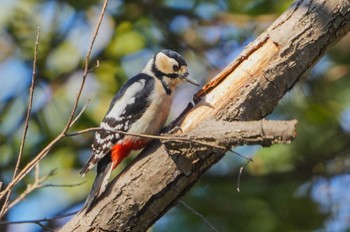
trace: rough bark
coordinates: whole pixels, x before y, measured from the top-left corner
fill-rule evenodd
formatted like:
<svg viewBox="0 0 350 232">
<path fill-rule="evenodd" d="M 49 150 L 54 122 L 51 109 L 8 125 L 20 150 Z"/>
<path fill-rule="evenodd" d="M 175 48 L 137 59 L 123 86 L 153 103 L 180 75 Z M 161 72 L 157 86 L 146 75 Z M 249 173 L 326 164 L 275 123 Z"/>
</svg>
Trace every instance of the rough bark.
<svg viewBox="0 0 350 232">
<path fill-rule="evenodd" d="M 258 120 L 270 113 L 285 93 L 289 91 L 302 75 L 320 59 L 325 51 L 345 35 L 350 29 L 350 4 L 348 0 L 298 0 L 261 35 L 254 42 L 247 46 L 240 56 L 207 85 L 196 95 L 199 101 L 189 112 L 182 117 L 179 124 L 184 132 L 190 131 L 204 120 L 211 118 L 229 121 L 236 120 Z M 147 148 L 116 178 L 112 181 L 103 197 L 87 215 L 78 214 L 62 228 L 62 231 L 144 231 L 173 206 L 193 185 L 205 171 L 223 157 L 225 151 L 212 149 L 195 151 L 185 156 L 192 160 L 196 155 L 196 162 L 189 172 L 184 173 L 166 151 L 160 142 L 155 142 Z"/>
<path fill-rule="evenodd" d="M 161 140 L 167 152 L 179 169 L 186 175 L 190 175 L 197 167 L 197 163 L 203 158 L 201 152 L 210 152 L 209 155 L 212 154 L 224 153 L 233 146 L 259 144 L 263 146 L 269 146 L 276 143 L 289 143 L 296 137 L 296 120 L 288 121 L 270 121 L 262 120 L 258 121 L 236 122 L 231 122 L 211 120 L 205 120 L 192 130 L 185 134 L 171 135 Z"/>
</svg>

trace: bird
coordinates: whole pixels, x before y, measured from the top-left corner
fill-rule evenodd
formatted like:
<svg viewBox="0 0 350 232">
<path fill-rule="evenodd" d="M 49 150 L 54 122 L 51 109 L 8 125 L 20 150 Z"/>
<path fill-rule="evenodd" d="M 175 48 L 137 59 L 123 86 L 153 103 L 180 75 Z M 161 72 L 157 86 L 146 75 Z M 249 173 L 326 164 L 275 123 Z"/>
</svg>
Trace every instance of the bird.
<svg viewBox="0 0 350 232">
<path fill-rule="evenodd" d="M 112 172 L 121 162 L 125 158 L 130 154 L 132 150 L 140 150 L 150 143 L 151 139 L 143 137 L 129 135 L 115 132 L 116 130 L 136 134 L 157 135 L 164 126 L 169 114 L 176 87 L 181 83 L 188 82 L 194 85 L 199 86 L 197 82 L 189 78 L 188 66 L 184 58 L 178 53 L 172 50 L 165 49 L 158 52 L 149 60 L 144 68 L 137 74 L 131 78 L 121 87 L 112 100 L 105 116 L 100 124 L 100 130 L 96 131 L 94 137 L 91 147 L 92 151 L 91 156 L 81 170 L 79 174 L 83 176 L 97 165 L 97 173 L 91 190 L 82 209 L 90 210 L 93 204 L 101 195 L 105 190 L 110 176 Z"/>
</svg>

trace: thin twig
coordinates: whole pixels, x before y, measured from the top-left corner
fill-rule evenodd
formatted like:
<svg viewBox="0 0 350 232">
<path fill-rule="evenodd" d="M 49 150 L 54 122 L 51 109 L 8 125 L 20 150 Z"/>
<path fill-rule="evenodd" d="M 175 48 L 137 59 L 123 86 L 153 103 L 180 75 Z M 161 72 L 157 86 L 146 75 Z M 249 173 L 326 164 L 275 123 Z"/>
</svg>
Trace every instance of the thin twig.
<svg viewBox="0 0 350 232">
<path fill-rule="evenodd" d="M 50 176 L 51 175 L 47 175 L 40 178 L 39 177 L 35 177 L 35 179 L 34 183 L 30 184 L 28 184 L 26 190 L 18 197 L 9 204 L 8 209 L 10 209 L 21 201 L 26 197 L 32 192 L 36 189 L 41 188 L 42 183 L 46 181 Z"/>
<path fill-rule="evenodd" d="M 238 177 L 237 182 L 237 189 L 236 187 L 237 192 L 240 192 L 240 179 L 243 172 L 244 167 L 242 165 L 240 168 Z"/>
<path fill-rule="evenodd" d="M 249 157 L 247 157 L 231 149 L 230 150 L 231 152 L 240 157 L 246 159 L 247 162 L 243 165 L 245 166 L 241 166 L 239 170 L 239 173 L 237 181 L 237 187 L 236 189 L 239 193 L 240 191 L 240 182 L 241 176 L 245 167 L 250 163 L 248 162 L 253 162 L 253 159 Z"/>
<path fill-rule="evenodd" d="M 198 140 L 191 138 L 187 138 L 174 136 L 170 136 L 166 135 L 167 136 L 157 135 L 150 135 L 146 134 L 132 133 L 119 130 L 110 129 L 106 129 L 98 127 L 91 127 L 93 128 L 89 128 L 75 132 L 71 133 L 67 133 L 66 136 L 74 136 L 90 132 L 93 132 L 101 130 L 110 131 L 110 132 L 119 133 L 125 135 L 140 137 L 145 138 L 162 140 L 175 141 L 181 141 L 192 142 L 203 145 L 216 148 L 219 149 L 227 150 L 227 148 L 222 146 L 216 145 Z"/>
<path fill-rule="evenodd" d="M 35 169 L 35 181 L 39 180 L 39 176 L 40 170 L 39 164 L 40 163 L 36 164 Z"/>
<path fill-rule="evenodd" d="M 250 162 L 254 161 L 252 159 L 248 159 L 246 163 L 242 166 L 240 168 L 238 177 L 237 182 L 237 189 L 236 187 L 237 192 L 240 192 L 240 182 L 241 178 L 244 168 L 246 168 L 246 167 L 249 163 Z M 243 155 L 242 157 L 244 157 Z"/>
<path fill-rule="evenodd" d="M 29 121 L 31 113 L 33 101 L 34 92 L 35 88 L 36 70 L 36 66 L 38 51 L 40 35 L 40 27 L 38 27 L 37 30 L 37 35 L 34 50 L 33 66 L 32 75 L 32 80 L 30 88 L 29 100 L 26 117 L 24 129 L 21 142 L 19 153 L 17 161 L 13 175 L 13 179 L 15 177 L 18 171 L 20 163 L 24 148 L 26 137 L 29 125 Z"/>
<path fill-rule="evenodd" d="M 87 54 L 85 60 L 85 64 L 84 68 L 83 79 L 74 104 L 69 118 L 66 125 L 60 134 L 54 139 L 40 152 L 36 155 L 34 159 L 25 166 L 21 171 L 7 186 L 0 194 L 0 200 L 6 195 L 7 197 L 9 192 L 10 193 L 12 188 L 28 174 L 40 160 L 44 158 L 47 154 L 57 142 L 64 138 L 66 133 L 71 126 L 74 119 L 74 117 L 78 104 L 85 82 L 87 76 L 89 72 L 88 65 L 93 46 L 101 24 L 108 2 L 108 0 L 105 0 L 100 15 L 90 46 Z M 6 213 L 6 207 L 3 207 L 4 210 L 0 216 Z"/>
<path fill-rule="evenodd" d="M 195 210 L 190 206 L 188 204 L 181 200 L 180 202 L 179 200 L 180 203 L 193 213 L 201 218 L 212 231 L 218 232 L 218 230 L 213 226 L 211 224 L 204 216 Z"/>
<path fill-rule="evenodd" d="M 29 122 L 32 109 L 33 99 L 35 87 L 36 71 L 36 66 L 38 51 L 40 36 L 40 27 L 38 27 L 37 30 L 37 35 L 34 48 L 34 52 L 32 69 L 32 78 L 29 95 L 29 99 L 24 128 L 21 141 L 19 152 L 15 168 L 13 173 L 12 180 L 12 182 L 15 178 L 18 172 L 23 153 L 26 137 L 29 125 Z M 11 191 L 8 191 L 3 205 L 0 212 L 0 220 L 7 210 L 11 193 Z"/>
<path fill-rule="evenodd" d="M 71 125 L 71 126 L 75 124 L 77 120 L 78 120 L 86 109 L 88 105 L 88 104 L 90 101 L 90 100 L 89 98 L 87 102 L 82 109 L 72 122 Z"/>
<path fill-rule="evenodd" d="M 19 224 L 35 223 L 36 224 L 42 222 L 47 222 L 67 217 L 72 216 L 79 212 L 80 211 L 76 211 L 74 212 L 69 213 L 61 215 L 60 215 L 50 218 L 45 218 L 32 220 L 14 221 L 0 221 L 0 225 L 18 224 Z"/>
<path fill-rule="evenodd" d="M 81 95 L 82 91 L 84 87 L 87 76 L 89 73 L 89 62 L 92 51 L 99 29 L 107 7 L 108 1 L 109 0 L 105 0 L 98 20 L 93 37 L 91 41 L 89 49 L 85 58 L 84 72 L 83 73 L 82 82 L 79 90 L 74 104 L 70 115 L 67 123 L 63 131 L 64 131 L 65 134 L 71 126 L 74 119 L 74 116 L 76 112 Z"/>
<path fill-rule="evenodd" d="M 41 185 L 40 188 L 55 187 L 74 187 L 79 186 L 85 183 L 86 183 L 86 181 L 82 181 L 82 182 L 74 184 L 49 184 Z"/>
<path fill-rule="evenodd" d="M 55 232 L 55 230 L 45 225 L 40 222 L 34 222 L 34 224 L 36 224 L 40 226 L 40 228 L 41 226 L 43 230 L 44 228 L 44 232 L 45 231 Z"/>
<path fill-rule="evenodd" d="M 89 128 L 81 130 L 76 132 L 66 133 L 65 137 L 66 136 L 67 137 L 76 136 L 82 134 L 88 133 L 91 132 L 95 132 L 103 129 L 99 127 L 91 127 L 93 128 Z"/>
<path fill-rule="evenodd" d="M 242 155 L 239 153 L 231 149 L 229 151 L 240 157 L 245 159 L 250 162 L 253 162 L 253 159 L 251 157 L 247 157 L 243 155 Z"/>
<path fill-rule="evenodd" d="M 7 186 L 0 194 L 0 199 L 2 199 L 4 195 L 10 191 L 13 187 L 14 186 L 26 176 L 41 159 L 45 157 L 48 152 L 50 151 L 54 144 L 56 144 L 59 140 L 63 138 L 64 136 L 60 134 L 58 137 L 57 137 L 46 146 L 40 153 L 36 155 L 34 159 L 28 163 L 16 177 L 13 181 L 10 182 Z"/>
<path fill-rule="evenodd" d="M 19 168 L 20 163 L 24 148 L 27 132 L 28 130 L 30 117 L 32 109 L 33 99 L 35 89 L 36 69 L 36 64 L 37 60 L 39 43 L 40 37 L 40 27 L 38 27 L 37 30 L 37 35 L 35 44 L 34 49 L 34 54 L 32 70 L 32 79 L 30 88 L 29 99 L 26 117 L 24 127 L 24 131 L 23 131 L 21 143 L 17 161 L 13 175 L 13 179 L 16 176 Z"/>
<path fill-rule="evenodd" d="M 43 185 L 43 181 L 44 182 L 50 177 L 55 174 L 55 170 L 52 171 L 47 175 L 40 178 L 39 175 L 39 165 L 36 165 L 35 172 L 35 179 L 34 183 L 27 185 L 27 187 L 25 191 L 22 194 L 9 204 L 8 209 L 10 209 L 21 201 L 25 198 L 32 192 L 37 189 L 39 189 L 49 187 L 72 187 L 79 186 L 86 182 L 86 181 L 74 184 L 59 185 L 51 184 L 47 184 Z"/>
</svg>

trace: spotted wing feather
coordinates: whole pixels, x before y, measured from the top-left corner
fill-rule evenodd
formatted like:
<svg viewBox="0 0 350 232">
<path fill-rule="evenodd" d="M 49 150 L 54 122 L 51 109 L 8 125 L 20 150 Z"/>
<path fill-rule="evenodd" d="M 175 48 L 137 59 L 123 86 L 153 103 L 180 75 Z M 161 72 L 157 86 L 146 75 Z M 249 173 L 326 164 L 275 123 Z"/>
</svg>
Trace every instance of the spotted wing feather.
<svg viewBox="0 0 350 232">
<path fill-rule="evenodd" d="M 154 85 L 154 79 L 148 75 L 143 73 L 141 73 L 130 79 L 120 90 L 113 99 L 108 110 L 106 115 L 100 125 L 101 128 L 105 129 L 96 132 L 92 146 L 92 154 L 91 156 L 80 172 L 82 176 L 95 166 L 105 155 L 109 153 L 113 145 L 124 137 L 124 135 L 112 131 L 115 130 L 127 131 L 134 122 L 140 118 L 148 106 L 146 99 L 150 96 Z"/>
</svg>

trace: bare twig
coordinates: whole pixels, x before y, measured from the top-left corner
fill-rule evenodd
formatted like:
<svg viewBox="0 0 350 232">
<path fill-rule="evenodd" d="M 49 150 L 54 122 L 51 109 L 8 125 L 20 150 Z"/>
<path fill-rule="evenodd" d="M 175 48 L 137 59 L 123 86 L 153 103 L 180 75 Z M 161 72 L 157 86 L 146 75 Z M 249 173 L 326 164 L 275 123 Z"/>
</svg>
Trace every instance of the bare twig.
<svg viewBox="0 0 350 232">
<path fill-rule="evenodd" d="M 76 122 L 81 116 L 86 109 L 88 105 L 88 104 L 90 101 L 90 100 L 89 98 L 87 102 L 82 109 L 74 119 L 71 124 L 71 126 L 75 124 Z M 66 134 L 67 136 L 67 133 Z"/>
<path fill-rule="evenodd" d="M 84 87 L 86 78 L 89 72 L 88 64 L 93 47 L 105 12 L 109 0 L 105 0 L 103 5 L 97 25 L 95 30 L 93 36 L 88 52 L 85 59 L 84 71 L 81 85 L 77 94 L 77 96 L 70 115 L 66 125 L 59 135 L 54 139 L 40 152 L 36 155 L 34 159 L 30 162 L 20 171 L 18 175 L 13 178 L 13 179 L 1 193 L 0 191 L 0 201 L 5 195 L 6 197 L 5 203 L 7 202 L 10 194 L 13 187 L 27 175 L 35 166 L 40 160 L 44 158 L 54 145 L 60 140 L 65 137 L 68 130 L 72 125 L 74 121 L 74 116 L 76 112 L 82 91 Z M 4 205 L 1 212 L 0 217 L 4 215 L 8 209 L 7 209 L 6 205 Z"/>
<path fill-rule="evenodd" d="M 20 164 L 23 153 L 26 137 L 29 125 L 29 123 L 32 107 L 34 92 L 35 88 L 36 70 L 36 66 L 38 51 L 40 35 L 40 27 L 38 27 L 37 30 L 37 35 L 34 48 L 33 66 L 31 67 L 33 68 L 32 73 L 32 79 L 30 89 L 28 106 L 26 116 L 21 142 L 18 156 L 15 168 L 13 173 L 12 180 L 12 182 L 15 178 L 19 169 Z M 11 191 L 12 190 L 8 191 L 3 205 L 0 212 L 0 220 L 7 210 L 9 202 L 9 199 L 11 195 Z"/>
<path fill-rule="evenodd" d="M 160 135 L 150 135 L 146 134 L 132 133 L 119 130 L 110 129 L 106 129 L 98 127 L 94 127 L 92 128 L 88 128 L 77 132 L 66 134 L 66 136 L 74 136 L 79 135 L 85 133 L 92 132 L 100 130 L 111 131 L 109 132 L 119 133 L 125 135 L 140 137 L 144 138 L 155 139 L 163 140 L 176 141 L 187 141 L 196 143 L 211 147 L 214 147 L 220 149 L 226 149 L 226 148 L 222 146 L 218 146 L 213 144 L 189 138 L 173 136 L 164 135 L 166 136 Z"/>
<path fill-rule="evenodd" d="M 240 168 L 238 177 L 237 182 L 237 188 L 236 188 L 239 193 L 240 191 L 240 184 L 241 176 L 245 167 L 250 163 L 248 162 L 252 162 L 253 161 L 252 159 L 248 159 L 246 163 L 242 166 Z"/>
<path fill-rule="evenodd" d="M 74 184 L 59 185 L 51 184 L 47 184 L 43 185 L 43 184 L 47 179 L 55 174 L 56 169 L 53 170 L 48 174 L 42 177 L 39 176 L 40 171 L 39 166 L 39 162 L 35 167 L 35 172 L 34 183 L 27 185 L 27 187 L 25 191 L 22 194 L 9 204 L 8 209 L 8 210 L 12 208 L 13 206 L 17 204 L 25 198 L 32 192 L 37 189 L 39 189 L 49 187 L 73 187 L 78 186 L 86 182 L 86 181 Z"/>
<path fill-rule="evenodd" d="M 253 162 L 253 159 L 251 157 L 247 157 L 243 155 L 242 155 L 239 153 L 231 149 L 230 152 L 231 152 L 240 157 L 245 159 L 250 162 Z"/>
<path fill-rule="evenodd" d="M 34 92 L 35 88 L 36 70 L 36 66 L 38 51 L 40 35 L 40 27 L 38 27 L 37 30 L 37 35 L 34 50 L 34 56 L 32 69 L 32 80 L 30 88 L 29 99 L 29 100 L 26 117 L 25 122 L 24 129 L 20 146 L 20 148 L 17 161 L 13 175 L 13 179 L 15 177 L 18 171 L 20 163 L 24 148 L 27 132 L 28 130 L 30 117 L 32 108 Z"/>
<path fill-rule="evenodd" d="M 237 192 L 240 192 L 240 182 L 241 176 L 245 167 L 251 162 L 253 162 L 253 159 L 249 157 L 247 157 L 231 149 L 230 151 L 236 155 L 242 158 L 246 159 L 246 163 L 242 166 L 241 166 L 239 170 L 239 174 L 237 180 L 237 189 L 236 187 Z"/>
<path fill-rule="evenodd" d="M 60 215 L 50 218 L 45 218 L 33 220 L 14 221 L 0 221 L 0 225 L 20 224 L 30 224 L 30 223 L 39 225 L 41 227 L 46 231 L 54 231 L 54 230 L 44 225 L 42 222 L 47 222 L 63 218 L 75 215 L 75 214 L 79 212 L 77 211 L 69 213 L 61 215 Z"/>
<path fill-rule="evenodd" d="M 179 202 L 185 207 L 193 213 L 202 219 L 206 224 L 212 231 L 218 232 L 218 230 L 213 226 L 211 224 L 205 217 L 190 206 L 186 203 L 184 201 L 180 200 Z"/>
<path fill-rule="evenodd" d="M 47 226 L 40 222 L 34 222 L 34 224 L 36 224 L 40 226 L 40 228 L 41 226 L 43 230 L 44 228 L 44 232 L 45 231 L 55 232 L 55 230 Z"/>
<path fill-rule="evenodd" d="M 98 20 L 93 37 L 91 41 L 89 49 L 85 58 L 85 60 L 84 71 L 81 85 L 79 90 L 69 118 L 67 123 L 63 131 L 64 135 L 72 125 L 73 119 L 74 121 L 74 116 L 76 112 L 81 95 L 82 91 L 84 87 L 87 76 L 88 75 L 90 71 L 89 66 L 89 62 L 91 54 L 97 35 L 107 6 L 109 0 L 105 0 Z M 96 63 L 99 64 L 99 62 Z"/>
<path fill-rule="evenodd" d="M 41 185 L 40 188 L 55 187 L 74 187 L 79 186 L 85 183 L 86 183 L 86 181 L 82 181 L 82 182 L 74 184 L 49 184 Z"/>
<path fill-rule="evenodd" d="M 9 204 L 7 210 L 11 209 L 14 206 L 24 199 L 32 192 L 36 189 L 37 189 L 42 187 L 42 183 L 44 182 L 52 175 L 51 172 L 47 175 L 40 178 L 39 175 L 40 172 L 39 165 L 38 163 L 35 167 L 35 176 L 34 183 L 30 184 L 28 184 L 26 190 L 18 197 Z"/>
</svg>

